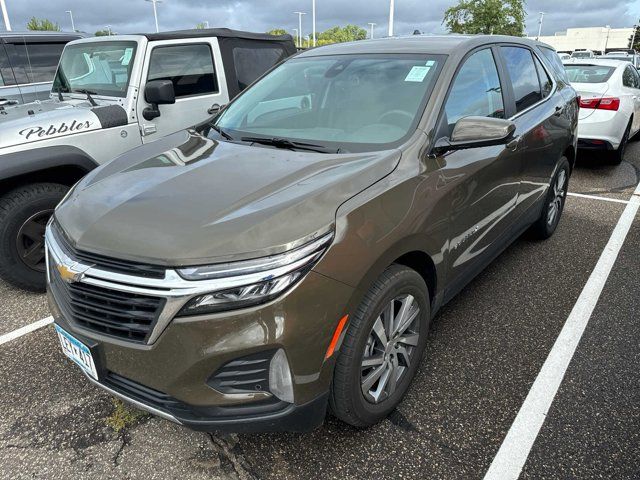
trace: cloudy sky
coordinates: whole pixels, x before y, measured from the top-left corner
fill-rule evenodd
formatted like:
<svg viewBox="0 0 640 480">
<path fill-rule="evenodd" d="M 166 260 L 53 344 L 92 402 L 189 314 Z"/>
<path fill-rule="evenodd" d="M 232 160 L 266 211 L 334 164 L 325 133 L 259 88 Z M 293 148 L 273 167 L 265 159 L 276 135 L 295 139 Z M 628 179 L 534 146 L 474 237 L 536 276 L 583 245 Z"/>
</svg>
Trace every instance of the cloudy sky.
<svg viewBox="0 0 640 480">
<path fill-rule="evenodd" d="M 274 27 L 297 28 L 297 10 L 309 12 L 304 18 L 303 30 L 306 35 L 311 31 L 311 0 L 165 0 L 157 5 L 160 30 L 192 28 L 198 23 L 207 20 L 212 27 L 221 26 L 256 31 L 264 31 Z M 92 33 L 110 24 L 113 31 L 120 33 L 130 33 L 154 30 L 152 4 L 143 0 L 5 0 L 13 30 L 23 30 L 31 15 L 49 19 L 60 24 L 64 31 L 72 28 L 66 10 L 72 10 L 77 29 Z M 543 35 L 573 27 L 597 26 L 630 27 L 640 16 L 640 0 L 527 0 L 527 33 L 534 35 L 537 31 L 538 11 L 544 11 Z M 386 32 L 389 0 L 317 0 L 317 31 L 351 22 L 367 28 L 368 21 L 377 23 L 375 36 L 383 36 Z M 443 33 L 442 19 L 444 10 L 458 0 L 396 0 L 395 34 L 409 34 L 418 29 L 426 33 Z"/>
</svg>

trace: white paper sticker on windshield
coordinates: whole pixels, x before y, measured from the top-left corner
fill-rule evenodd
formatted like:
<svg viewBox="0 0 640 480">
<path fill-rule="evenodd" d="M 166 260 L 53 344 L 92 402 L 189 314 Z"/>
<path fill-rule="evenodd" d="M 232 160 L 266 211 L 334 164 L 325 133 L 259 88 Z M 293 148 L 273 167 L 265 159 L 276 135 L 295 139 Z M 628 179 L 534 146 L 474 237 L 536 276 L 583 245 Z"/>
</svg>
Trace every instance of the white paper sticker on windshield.
<svg viewBox="0 0 640 480">
<path fill-rule="evenodd" d="M 121 65 L 126 66 L 130 63 L 132 56 L 133 52 L 133 48 L 126 48 L 123 56 L 121 60 Z"/>
<path fill-rule="evenodd" d="M 407 75 L 405 79 L 406 82 L 422 82 L 430 70 L 431 66 L 413 66 L 409 73 Z"/>
<path fill-rule="evenodd" d="M 435 63 L 436 62 L 432 60 L 428 60 L 430 61 L 427 61 L 425 65 L 428 67 L 432 67 Z"/>
</svg>

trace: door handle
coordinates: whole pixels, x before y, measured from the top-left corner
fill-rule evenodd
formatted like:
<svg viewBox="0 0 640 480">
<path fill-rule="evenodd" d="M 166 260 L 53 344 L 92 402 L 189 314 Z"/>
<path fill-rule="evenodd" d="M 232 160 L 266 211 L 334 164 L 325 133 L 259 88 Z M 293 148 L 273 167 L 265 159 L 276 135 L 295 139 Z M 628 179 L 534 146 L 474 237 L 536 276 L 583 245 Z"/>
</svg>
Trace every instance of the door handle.
<svg viewBox="0 0 640 480">
<path fill-rule="evenodd" d="M 514 137 L 511 141 L 506 144 L 506 148 L 512 151 L 518 150 L 516 149 L 518 148 L 520 141 L 521 136 Z"/>
<path fill-rule="evenodd" d="M 218 113 L 223 109 L 225 105 L 221 105 L 217 103 L 214 103 L 207 111 L 209 115 L 214 115 Z"/>
<path fill-rule="evenodd" d="M 561 116 L 564 111 L 564 107 L 560 106 L 557 106 L 555 107 L 554 116 Z"/>
</svg>

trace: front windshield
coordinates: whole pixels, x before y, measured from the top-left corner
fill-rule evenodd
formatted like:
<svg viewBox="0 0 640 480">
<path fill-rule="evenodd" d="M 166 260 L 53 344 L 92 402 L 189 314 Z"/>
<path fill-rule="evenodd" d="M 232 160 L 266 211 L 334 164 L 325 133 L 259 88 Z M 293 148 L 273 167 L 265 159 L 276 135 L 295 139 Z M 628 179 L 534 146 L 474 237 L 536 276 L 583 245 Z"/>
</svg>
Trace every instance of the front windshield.
<svg viewBox="0 0 640 480">
<path fill-rule="evenodd" d="M 67 46 L 62 54 L 52 88 L 53 92 L 70 93 L 87 90 L 90 94 L 119 97 L 125 97 L 136 52 L 136 42 L 125 41 L 82 43 Z"/>
<path fill-rule="evenodd" d="M 282 64 L 232 102 L 215 123 L 236 141 L 245 137 L 274 138 L 317 144 L 346 151 L 368 151 L 394 147 L 414 132 L 436 77 L 445 57 L 440 55 L 414 54 L 359 54 L 294 58 Z"/>
</svg>

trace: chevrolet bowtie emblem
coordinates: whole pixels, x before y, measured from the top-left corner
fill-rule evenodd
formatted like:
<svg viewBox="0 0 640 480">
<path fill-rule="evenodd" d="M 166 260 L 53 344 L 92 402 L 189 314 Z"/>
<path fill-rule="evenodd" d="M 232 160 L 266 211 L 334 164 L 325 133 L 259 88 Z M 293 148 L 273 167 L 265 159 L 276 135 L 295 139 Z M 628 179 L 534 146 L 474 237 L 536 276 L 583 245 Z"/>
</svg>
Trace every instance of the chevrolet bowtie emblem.
<svg viewBox="0 0 640 480">
<path fill-rule="evenodd" d="M 71 267 L 63 264 L 57 264 L 56 267 L 62 279 L 63 280 L 68 283 L 72 283 L 80 281 L 84 275 L 84 271 L 74 270 L 72 265 Z"/>
</svg>

